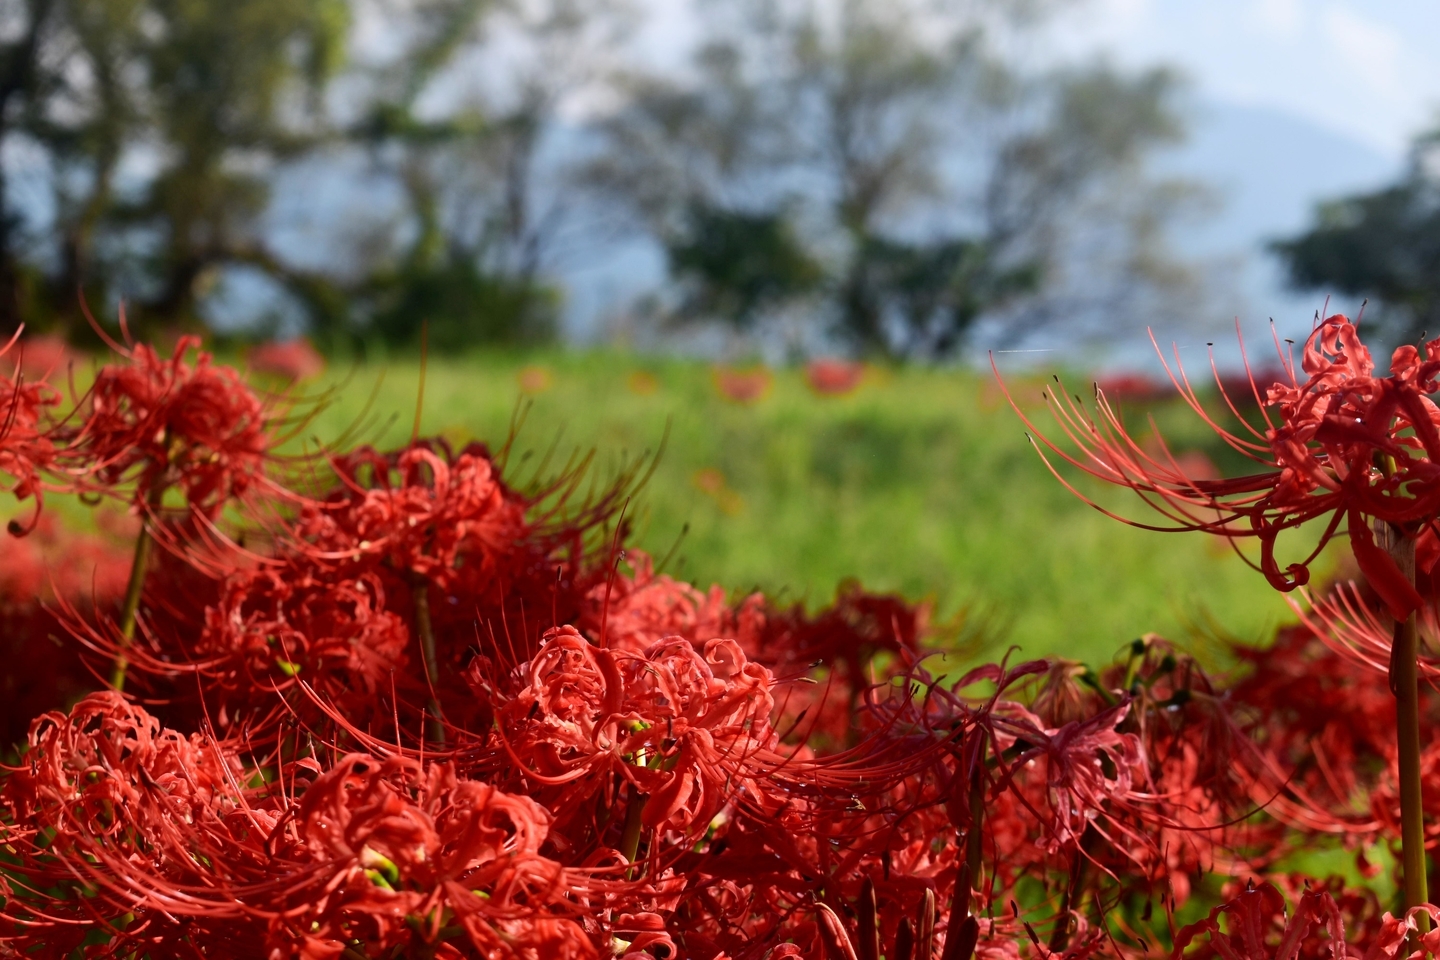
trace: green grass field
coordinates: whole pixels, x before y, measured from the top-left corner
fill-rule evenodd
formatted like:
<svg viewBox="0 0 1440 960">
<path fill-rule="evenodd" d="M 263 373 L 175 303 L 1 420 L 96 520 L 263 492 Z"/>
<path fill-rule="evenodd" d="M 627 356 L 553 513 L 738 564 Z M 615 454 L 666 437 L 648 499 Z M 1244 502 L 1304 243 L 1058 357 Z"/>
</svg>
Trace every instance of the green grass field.
<svg viewBox="0 0 1440 960">
<path fill-rule="evenodd" d="M 943 617 L 963 612 L 987 623 L 996 646 L 1015 643 L 1027 654 L 1107 660 L 1119 646 L 1150 630 L 1184 642 L 1214 630 L 1259 640 L 1290 614 L 1281 597 L 1214 537 L 1140 532 L 1109 519 L 1072 497 L 1052 478 L 1025 439 L 1024 428 L 988 376 L 953 369 L 874 370 L 857 392 L 840 398 L 813 395 L 799 370 L 778 370 L 770 393 L 750 406 L 722 399 L 707 364 L 610 353 L 554 353 L 526 358 L 487 355 L 431 359 L 426 385 L 421 431 L 503 443 L 519 402 L 531 405 L 514 450 L 541 455 L 556 442 L 560 453 L 595 448 L 600 475 L 669 438 L 653 478 L 634 507 L 636 545 L 659 557 L 669 553 L 689 525 L 668 570 L 696 582 L 820 603 L 850 576 L 875 589 L 934 599 Z M 378 443 L 402 443 L 413 426 L 419 364 L 402 361 L 387 365 L 373 400 L 379 420 L 366 435 Z M 341 401 L 326 410 L 312 426 L 316 436 L 333 437 L 353 423 L 381 370 L 363 366 L 352 371 Z M 1200 445 L 1210 436 L 1176 404 L 1155 411 L 1170 437 Z M 1145 516 L 1126 493 L 1090 486 L 1105 502 Z M 1020 395 L 1036 401 L 1040 384 L 1033 376 L 1019 385 Z M 522 372 L 528 368 L 531 391 L 521 393 Z"/>
</svg>

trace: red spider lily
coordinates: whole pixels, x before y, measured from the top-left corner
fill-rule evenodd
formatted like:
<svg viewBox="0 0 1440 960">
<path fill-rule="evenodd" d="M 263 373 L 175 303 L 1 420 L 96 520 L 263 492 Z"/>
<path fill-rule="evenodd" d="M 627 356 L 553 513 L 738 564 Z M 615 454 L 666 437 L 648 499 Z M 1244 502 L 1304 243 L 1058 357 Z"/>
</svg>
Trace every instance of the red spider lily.
<svg viewBox="0 0 1440 960">
<path fill-rule="evenodd" d="M 1325 891 L 1307 892 L 1300 900 L 1294 915 L 1286 922 L 1284 897 L 1272 884 L 1265 883 L 1257 887 L 1252 883 L 1234 899 L 1213 909 L 1207 918 L 1184 928 L 1176 934 L 1174 957 L 1219 955 L 1226 960 L 1297 960 L 1315 931 L 1322 930 L 1328 937 L 1321 947 L 1336 960 L 1344 960 L 1349 954 L 1340 912 L 1333 898 Z M 1184 952 L 1201 933 L 1208 934 L 1208 951 Z M 1229 932 L 1222 932 L 1218 920 L 1223 916 L 1228 920 Z M 1275 927 L 1281 928 L 1275 937 Z"/>
<path fill-rule="evenodd" d="M 1349 629 L 1325 640 L 1294 627 L 1268 649 L 1236 649 L 1241 670 L 1216 678 L 1157 637 L 1144 637 L 1103 670 L 1067 662 L 985 665 L 944 680 L 929 673 L 923 647 L 942 638 L 924 606 L 846 586 L 823 608 L 781 607 L 758 595 L 734 599 L 657 573 L 642 553 L 617 566 L 626 531 L 616 515 L 631 475 L 584 503 L 571 502 L 575 472 L 552 484 L 516 484 L 484 448 L 420 442 L 390 454 L 363 448 L 331 459 L 334 476 L 296 496 L 264 481 L 246 490 L 247 518 L 273 518 L 240 549 L 230 516 L 149 519 L 165 550 L 145 572 L 146 608 L 129 654 L 147 710 L 108 692 L 41 719 L 1 788 L 0 952 L 28 955 L 619 958 L 634 960 L 1131 958 L 1171 949 L 1176 910 L 1209 918 L 1185 929 L 1185 955 L 1310 960 L 1331 954 L 1324 930 L 1343 921 L 1352 955 L 1396 956 L 1405 938 L 1422 945 L 1423 911 L 1386 917 L 1372 894 L 1273 870 L 1317 837 L 1357 845 L 1394 838 L 1398 794 L 1385 693 L 1333 647 L 1379 662 L 1373 597 L 1348 591 L 1316 605 L 1312 626 Z M 55 576 L 55 613 L 16 636 L 30 660 L 54 655 L 42 629 L 112 653 L 114 629 L 85 605 L 83 575 L 68 569 Z M 1299 905 L 1294 920 L 1276 915 L 1277 896 L 1220 892 L 1206 874 L 1267 877 Z M 0 576 L 29 597 L 39 582 L 4 556 Z M 1440 797 L 1440 745 L 1422 756 L 1428 795 Z M 1440 726 L 1440 698 L 1425 699 L 1421 719 L 1428 743 Z M 443 735 L 426 734 L 425 700 L 443 706 Z M 48 549 L 44 524 L 25 546 Z"/>
<path fill-rule="evenodd" d="M 115 537 L 99 532 L 79 532 L 66 526 L 53 513 L 40 516 L 35 529 L 30 535 L 7 546 L 5 565 L 0 570 L 0 609 L 30 608 L 61 598 L 73 603 L 103 606 L 116 600 L 124 589 L 128 562 L 128 548 Z"/>
<path fill-rule="evenodd" d="M 411 632 L 402 617 L 388 609 L 384 585 L 374 573 L 361 573 L 339 580 L 326 579 L 305 564 L 293 562 L 279 569 L 269 566 L 233 575 L 222 586 L 220 599 L 206 610 L 205 628 L 191 649 L 194 664 L 205 676 L 207 701 L 222 729 L 264 707 L 266 700 L 255 701 L 258 690 L 283 697 L 292 711 L 305 705 L 305 697 L 285 697 L 286 691 L 303 682 L 362 728 L 379 705 L 380 694 L 391 692 L 397 676 L 405 692 L 422 693 L 423 687 L 411 689 L 405 669 Z M 140 666 L 153 672 L 165 671 L 164 663 L 146 662 Z M 272 710 L 280 704 L 272 695 L 268 704 Z"/>
<path fill-rule="evenodd" d="M 746 404 L 757 402 L 770 392 L 773 382 L 773 377 L 769 370 L 763 366 L 745 369 L 717 366 L 713 372 L 714 384 L 721 397 L 732 402 Z"/>
<path fill-rule="evenodd" d="M 1119 373 L 1097 377 L 1096 388 L 1101 391 L 1113 402 L 1151 402 L 1169 397 L 1172 393 L 1169 384 L 1157 381 L 1147 375 L 1132 373 Z"/>
<path fill-rule="evenodd" d="M 500 561 L 525 532 L 527 503 L 502 484 L 489 459 L 480 453 L 463 452 L 453 463 L 429 449 L 416 445 L 391 458 L 365 448 L 335 462 L 342 485 L 333 496 L 306 508 L 293 531 L 307 553 L 319 560 L 358 567 L 382 558 L 393 568 L 413 574 L 442 589 L 457 575 L 461 553 L 470 564 L 480 563 L 479 577 L 494 578 Z"/>
<path fill-rule="evenodd" d="M 1011 763 L 1011 775 L 1020 767 L 1043 760 L 1046 773 L 1050 812 L 1047 835 L 1042 842 L 1052 849 L 1078 847 L 1086 829 L 1094 829 L 1114 845 L 1125 847 L 1143 845 L 1144 836 L 1128 831 L 1122 822 L 1115 824 L 1122 833 L 1108 836 L 1106 812 L 1112 807 L 1133 803 L 1145 791 L 1145 764 L 1139 736 L 1118 731 L 1129 710 L 1129 704 L 1122 703 L 1083 721 L 1076 721 L 1049 731 L 1033 719 L 1013 709 L 995 722 L 1007 736 L 996 745 L 1004 749 L 1011 745 L 1004 740 L 1020 741 L 1022 749 Z M 1008 786 L 1008 776 L 999 787 Z"/>
<path fill-rule="evenodd" d="M 272 341 L 260 344 L 249 351 L 246 359 L 250 369 L 258 373 L 275 375 L 293 381 L 312 379 L 325 371 L 325 359 L 309 341 L 302 337 L 282 342 Z"/>
<path fill-rule="evenodd" d="M 792 718 L 805 711 L 808 736 L 837 744 L 855 741 L 858 698 L 879 678 L 870 676 L 871 664 L 883 659 L 887 670 L 901 672 L 918 657 L 921 643 L 932 631 L 929 604 L 912 604 L 897 596 L 869 593 L 853 583 L 842 584 L 832 605 L 811 614 L 800 604 L 778 609 L 756 593 L 731 606 L 718 584 L 707 592 L 654 571 L 650 557 L 640 550 L 626 551 L 633 575 L 617 574 L 591 589 L 581 618 L 585 634 L 614 648 L 639 653 L 665 638 L 680 635 L 699 647 L 710 639 L 733 637 L 752 659 L 762 660 L 775 674 L 789 678 L 807 675 L 819 665 L 827 671 L 824 684 L 791 686 L 782 694 L 783 710 Z"/>
<path fill-rule="evenodd" d="M 267 424 L 273 415 L 232 369 L 214 365 L 209 354 L 199 351 L 192 367 L 185 356 L 200 346 L 199 338 L 182 336 L 169 360 L 164 360 L 149 345 L 137 345 L 121 352 L 125 362 L 102 367 L 80 412 L 80 422 L 66 439 L 62 464 L 80 486 L 110 491 L 133 486 L 133 502 L 140 504 L 172 486 L 182 491 L 189 505 L 210 516 L 230 498 L 243 494 L 262 477 L 271 441 Z"/>
<path fill-rule="evenodd" d="M 15 377 L 0 376 L 0 489 L 10 493 L 20 500 L 34 497 L 36 510 L 28 525 L 12 520 L 7 527 L 12 535 L 21 536 L 33 530 L 41 511 L 45 486 L 42 474 L 54 465 L 56 450 L 46 412 L 59 404 L 59 395 L 41 379 L 28 382 L 18 360 Z M 18 333 L 9 342 L 0 347 L 0 358 L 15 348 Z M 25 356 L 21 348 L 20 361 Z"/>
<path fill-rule="evenodd" d="M 1305 597 L 1309 602 L 1308 608 L 1292 601 L 1290 605 L 1300 619 L 1321 641 L 1351 662 L 1376 674 L 1388 676 L 1391 670 L 1392 626 L 1387 617 L 1375 609 L 1376 605 L 1367 601 L 1359 587 L 1353 584 L 1339 584 L 1320 598 Z M 1432 681 L 1440 677 L 1440 665 L 1428 658 L 1422 657 L 1416 662 L 1421 676 Z M 1437 623 L 1434 608 L 1428 606 L 1418 612 L 1424 627 L 1431 636 L 1435 634 Z"/>
<path fill-rule="evenodd" d="M 6 545 L 0 565 L 0 657 L 7 666 L 0 676 L 0 744 L 8 745 L 22 741 L 33 717 L 76 700 L 93 688 L 93 677 L 68 640 L 72 624 L 112 611 L 124 593 L 129 563 L 129 549 L 110 537 L 67 529 L 54 513 L 45 513 L 31 534 Z"/>
<path fill-rule="evenodd" d="M 586 527 L 606 522 L 609 493 L 566 516 L 536 496 L 523 497 L 502 482 L 488 453 L 476 446 L 454 456 L 444 446 L 419 445 L 389 456 L 365 448 L 333 462 L 340 482 L 330 494 L 302 501 L 299 516 L 272 533 L 268 555 L 225 576 L 224 564 L 237 565 L 234 553 L 214 564 L 223 581 L 199 591 L 210 608 L 161 626 L 147 619 L 148 643 L 129 653 L 150 693 L 184 704 L 192 721 L 202 718 L 195 677 L 204 684 L 211 718 L 227 729 L 242 720 L 254 735 L 292 710 L 310 722 L 330 726 L 330 712 L 374 736 L 392 728 L 392 717 L 410 729 L 411 705 L 427 701 L 453 725 L 488 727 L 488 708 L 472 696 L 462 677 L 478 642 L 489 661 L 506 670 L 529 657 L 549 619 L 571 618 L 606 571 L 587 554 Z M 97 632 L 88 640 L 96 649 L 113 651 L 115 644 Z"/>
<path fill-rule="evenodd" d="M 1278 889 L 1268 882 L 1256 886 L 1252 880 L 1243 892 L 1212 910 L 1207 918 L 1181 929 L 1176 935 L 1173 956 L 1203 959 L 1217 956 L 1227 960 L 1294 960 L 1327 957 L 1337 960 L 1358 956 L 1370 960 L 1393 960 L 1414 956 L 1434 956 L 1440 949 L 1440 932 L 1425 932 L 1417 919 L 1423 916 L 1432 921 L 1440 917 L 1440 910 L 1428 904 L 1413 908 L 1400 917 L 1385 913 L 1369 937 L 1347 944 L 1342 911 L 1329 889 L 1306 890 L 1298 899 L 1294 914 L 1286 919 L 1285 900 Z M 1228 930 L 1222 932 L 1219 919 L 1225 916 Z"/>
<path fill-rule="evenodd" d="M 592 587 L 585 601 L 582 618 L 584 632 L 599 643 L 602 631 L 606 644 L 613 649 L 640 653 L 666 637 L 680 636 L 698 645 L 719 637 L 747 637 L 755 629 L 759 600 L 742 604 L 739 611 L 732 609 L 722 588 L 715 584 L 707 593 L 664 574 L 655 574 L 651 557 L 643 551 L 633 549 L 626 552 L 626 559 L 634 572 L 629 575 L 620 573 Z"/>
<path fill-rule="evenodd" d="M 1417 665 L 1418 639 L 1414 614 L 1424 601 L 1415 584 L 1416 537 L 1440 515 L 1440 412 L 1427 395 L 1440 388 L 1440 339 L 1426 344 L 1424 360 L 1417 349 L 1406 344 L 1393 352 L 1390 377 L 1376 377 L 1370 355 L 1346 316 L 1333 315 L 1317 325 L 1303 346 L 1303 384 L 1288 364 L 1289 383 L 1276 382 L 1264 393 L 1264 433 L 1241 420 L 1252 439 L 1227 432 L 1208 417 L 1183 373 L 1167 370 L 1187 401 L 1231 447 L 1269 470 L 1224 481 L 1187 477 L 1172 454 L 1152 455 L 1132 439 L 1102 393 L 1096 393 L 1102 421 L 1089 418 L 1079 403 L 1048 398 L 1064 433 L 1085 452 L 1077 458 L 1040 435 L 1040 442 L 1086 473 L 1130 488 L 1173 523 L 1169 526 L 1137 525 L 1161 530 L 1202 530 L 1230 538 L 1253 536 L 1261 542 L 1260 568 L 1274 587 L 1288 591 L 1309 581 L 1309 565 L 1344 521 L 1358 565 L 1395 620 L 1391 665 L 1402 820 L 1405 902 L 1413 906 L 1427 902 Z M 1274 553 L 1278 533 L 1329 516 L 1311 555 L 1282 571 Z M 1374 533 L 1382 534 L 1386 546 L 1376 545 Z"/>
<path fill-rule="evenodd" d="M 393 608 L 411 624 L 417 640 L 418 689 L 427 691 L 433 739 L 444 740 L 443 720 L 462 721 L 445 703 L 458 697 L 468 711 L 475 706 L 460 678 L 481 627 L 504 638 L 504 653 L 497 641 L 489 653 L 508 666 L 523 660 L 535 640 L 527 614 L 548 611 L 558 618 L 562 590 L 567 611 L 574 610 L 578 593 L 604 572 L 583 570 L 585 528 L 605 524 L 611 508 L 613 490 L 570 517 L 559 517 L 552 508 L 549 522 L 540 506 L 544 494 L 526 498 L 503 483 L 487 451 L 478 445 L 453 456 L 446 447 L 419 443 L 389 456 L 365 447 L 332 462 L 340 484 L 327 496 L 305 505 L 287 534 L 283 548 L 295 569 L 311 569 L 318 582 L 331 583 L 375 577 Z M 521 637 L 516 639 L 508 619 L 513 609 Z M 377 666 L 394 658 L 387 654 L 370 662 Z M 411 686 L 400 676 L 402 693 Z"/>
<path fill-rule="evenodd" d="M 779 771 L 785 763 L 768 722 L 773 711 L 770 671 L 749 662 L 734 641 L 711 640 L 701 653 L 680 637 L 659 643 L 643 654 L 627 654 L 594 647 L 570 627 L 552 632 L 529 667 L 527 684 L 503 704 L 496 704 L 497 729 L 524 776 L 575 796 L 595 796 L 615 773 L 648 800 L 639 816 L 643 826 L 675 830 L 684 835 L 700 834 L 737 793 L 761 799 L 769 793 L 756 779 Z"/>
<path fill-rule="evenodd" d="M 274 784 L 244 787 L 241 759 L 214 741 L 181 737 L 113 694 L 96 694 L 68 715 L 51 714 L 35 724 L 25 762 L 4 783 L 5 798 L 16 823 L 6 836 L 21 870 L 4 882 L 11 944 L 28 955 L 66 957 L 93 928 L 109 934 L 109 948 L 178 956 L 189 942 L 231 943 L 235 955 L 336 955 L 349 946 L 374 957 L 391 951 L 454 950 L 457 942 L 485 956 L 595 958 L 613 936 L 596 919 L 590 896 L 612 897 L 628 886 L 590 870 L 568 869 L 541 854 L 551 818 L 535 801 L 457 777 L 451 765 L 349 755 L 322 773 L 313 759 L 282 767 Z M 648 933 L 650 946 L 674 947 L 657 924 L 638 911 L 622 921 L 625 930 Z M 76 891 L 74 897 L 50 902 L 41 886 L 58 884 Z"/>
<path fill-rule="evenodd" d="M 864 364 L 829 358 L 820 358 L 806 363 L 805 376 L 807 383 L 814 392 L 821 395 L 844 395 L 852 392 L 860 386 L 865 374 Z"/>
<path fill-rule="evenodd" d="M 1362 570 L 1395 614 L 1402 618 L 1420 605 L 1420 597 L 1389 556 L 1374 543 L 1367 517 L 1414 531 L 1440 511 L 1440 446 L 1436 409 L 1425 395 L 1435 391 L 1440 370 L 1440 339 L 1427 345 L 1425 359 L 1410 345 L 1395 350 L 1390 378 L 1376 377 L 1370 356 L 1347 317 L 1336 314 L 1320 323 L 1305 342 L 1302 362 L 1304 381 L 1287 365 L 1290 381 L 1252 389 L 1279 417 L 1265 411 L 1267 428 L 1262 432 L 1241 421 L 1249 436 L 1228 432 L 1212 420 L 1181 369 L 1165 368 L 1187 402 L 1231 447 L 1269 470 L 1233 479 L 1211 480 L 1188 477 L 1166 448 L 1153 455 L 1132 438 L 1102 392 L 1097 397 L 1100 419 L 1092 419 L 1077 405 L 1052 392 L 1046 395 L 1064 434 L 1084 452 L 1078 458 L 1036 431 L 1039 441 L 1070 464 L 1095 477 L 1134 489 L 1172 525 L 1134 524 L 1153 530 L 1201 530 L 1229 538 L 1255 537 L 1261 544 L 1260 568 L 1275 588 L 1288 591 L 1309 581 L 1309 564 L 1344 521 Z M 1274 554 L 1278 533 L 1326 516 L 1330 518 L 1310 556 L 1282 569 Z"/>
<path fill-rule="evenodd" d="M 1266 805 L 1267 811 L 1292 827 L 1316 835 L 1344 836 L 1358 843 L 1374 837 L 1380 827 L 1369 808 L 1368 793 L 1376 784 L 1374 773 L 1394 762 L 1393 701 L 1380 684 L 1357 682 L 1353 665 L 1302 626 L 1281 630 L 1274 644 L 1264 649 L 1236 647 L 1234 652 L 1254 668 L 1230 689 L 1228 696 L 1236 711 L 1251 718 L 1251 738 L 1277 771 L 1285 771 L 1289 789 Z M 1425 724 L 1430 730 L 1439 718 L 1432 703 L 1427 709 Z"/>
</svg>

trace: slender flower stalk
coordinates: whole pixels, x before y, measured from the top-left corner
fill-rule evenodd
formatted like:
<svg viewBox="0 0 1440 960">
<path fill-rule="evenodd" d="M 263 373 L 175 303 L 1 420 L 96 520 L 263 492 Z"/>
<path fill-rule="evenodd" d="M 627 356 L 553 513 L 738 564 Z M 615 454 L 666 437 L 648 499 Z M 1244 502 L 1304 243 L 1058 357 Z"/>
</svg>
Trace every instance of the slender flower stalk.
<svg viewBox="0 0 1440 960">
<path fill-rule="evenodd" d="M 633 875 L 634 869 L 633 865 L 637 856 L 644 823 L 644 813 L 649 797 L 639 792 L 631 783 L 627 788 L 626 813 L 618 850 L 631 866 L 630 871 Z"/>
<path fill-rule="evenodd" d="M 443 748 L 446 741 L 445 725 L 443 711 L 437 692 L 440 679 L 435 638 L 431 616 L 429 597 L 429 583 L 421 576 L 415 574 L 412 578 L 412 590 L 416 624 L 428 692 L 427 711 L 430 717 L 429 726 L 431 741 Z"/>
<path fill-rule="evenodd" d="M 119 637 L 112 668 L 111 685 L 117 692 L 123 691 L 129 664 L 128 651 L 133 642 L 141 599 L 154 543 L 151 527 L 163 502 L 164 487 L 157 485 L 149 493 L 146 499 L 147 511 L 142 517 L 140 527 L 136 537 L 132 562 L 118 624 Z"/>
<path fill-rule="evenodd" d="M 1390 683 L 1395 698 L 1398 772 L 1401 815 L 1404 893 L 1406 908 L 1428 903 L 1428 865 L 1425 850 L 1421 765 L 1421 746 L 1418 665 L 1419 647 L 1416 611 L 1410 611 L 1409 615 L 1394 622 Z M 1385 530 L 1390 554 L 1405 577 L 1414 583 L 1416 539 L 1387 524 Z M 1429 914 L 1421 914 L 1416 917 L 1421 933 L 1429 932 Z"/>
<path fill-rule="evenodd" d="M 975 768 L 972 772 L 969 791 L 970 817 L 970 828 L 966 836 L 965 853 L 964 890 L 956 890 L 956 907 L 962 907 L 967 916 L 971 911 L 971 890 L 982 885 L 983 853 L 983 826 L 985 810 L 985 751 L 983 742 L 975 760 Z"/>
</svg>

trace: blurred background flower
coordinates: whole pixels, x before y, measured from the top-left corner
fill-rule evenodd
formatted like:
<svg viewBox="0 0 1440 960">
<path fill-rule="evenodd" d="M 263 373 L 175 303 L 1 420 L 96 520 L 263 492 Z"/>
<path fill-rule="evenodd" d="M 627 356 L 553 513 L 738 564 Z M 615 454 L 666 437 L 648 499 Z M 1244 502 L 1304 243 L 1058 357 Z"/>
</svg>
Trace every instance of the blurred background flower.
<svg viewBox="0 0 1440 960">
<path fill-rule="evenodd" d="M 805 373 L 807 382 L 813 391 L 821 395 L 845 395 L 857 389 L 865 375 L 865 368 L 863 364 L 831 358 L 818 358 L 810 361 L 806 366 Z"/>
<path fill-rule="evenodd" d="M 516 380 L 521 392 L 527 394 L 536 394 L 541 393 L 549 389 L 553 383 L 554 378 L 553 374 L 548 368 L 537 365 L 530 365 L 523 368 L 517 373 Z"/>
<path fill-rule="evenodd" d="M 250 369 L 258 373 L 271 374 L 290 381 L 300 381 L 312 379 L 325 371 L 325 358 L 305 338 L 295 338 L 285 341 L 268 341 L 257 345 L 248 352 L 247 359 Z"/>
<path fill-rule="evenodd" d="M 765 367 L 737 368 L 718 366 L 713 371 L 713 378 L 717 390 L 723 398 L 736 403 L 747 404 L 756 402 L 764 397 L 770 390 L 773 380 L 772 374 Z"/>
<path fill-rule="evenodd" d="M 715 502 L 724 514 L 732 516 L 740 513 L 744 508 L 743 498 L 730 488 L 723 473 L 718 468 L 708 467 L 695 471 L 692 475 L 692 483 L 695 488 Z"/>
</svg>

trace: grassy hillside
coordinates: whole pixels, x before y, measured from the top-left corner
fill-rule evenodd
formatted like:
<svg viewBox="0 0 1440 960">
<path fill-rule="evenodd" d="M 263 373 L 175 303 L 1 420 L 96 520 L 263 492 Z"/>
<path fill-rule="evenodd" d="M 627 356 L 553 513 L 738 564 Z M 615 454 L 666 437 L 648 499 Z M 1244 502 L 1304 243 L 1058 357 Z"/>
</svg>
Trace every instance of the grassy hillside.
<svg viewBox="0 0 1440 960">
<path fill-rule="evenodd" d="M 706 364 L 604 353 L 480 357 L 432 359 L 425 389 L 422 431 L 503 442 L 519 401 L 530 406 L 515 449 L 541 454 L 558 440 L 559 452 L 594 447 L 602 473 L 659 444 L 669 425 L 668 442 L 652 481 L 634 508 L 638 545 L 658 556 L 668 553 L 689 525 L 669 569 L 703 584 L 717 582 L 732 590 L 760 589 L 815 603 L 828 598 L 843 579 L 854 576 L 871 588 L 935 598 L 943 615 L 965 610 L 989 618 L 1000 642 L 1016 643 L 1026 652 L 1106 659 L 1120 645 L 1148 630 L 1183 639 L 1200 623 L 1244 637 L 1260 637 L 1289 613 L 1282 600 L 1223 543 L 1202 535 L 1164 535 L 1127 528 L 1077 501 L 1051 477 L 1026 440 L 1023 427 L 988 377 L 951 370 L 873 371 L 857 392 L 840 398 L 815 396 L 796 370 L 779 370 L 767 395 L 749 406 L 722 399 Z M 381 443 L 401 443 L 411 432 L 419 365 L 400 361 L 385 368 L 354 369 L 342 402 L 327 410 L 314 426 L 319 437 L 332 437 L 354 421 L 371 386 L 380 420 L 366 435 Z M 1156 411 L 1169 436 L 1201 445 L 1209 436 L 1173 404 Z M 1118 491 L 1093 489 L 1105 501 L 1141 517 L 1144 509 Z M 1020 395 L 1036 401 L 1040 385 L 1033 379 L 1019 383 Z"/>
</svg>

